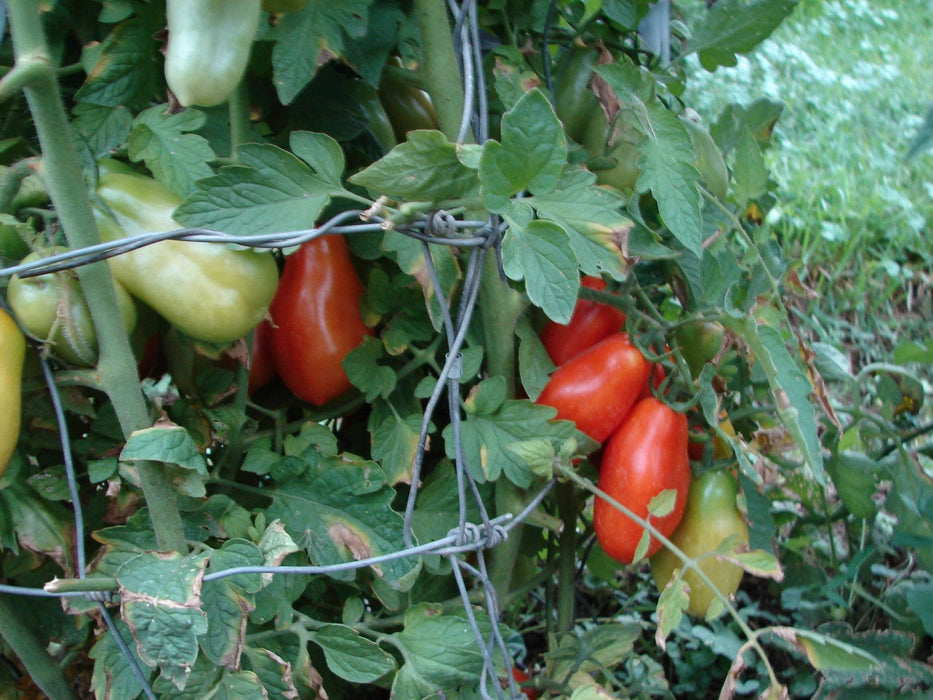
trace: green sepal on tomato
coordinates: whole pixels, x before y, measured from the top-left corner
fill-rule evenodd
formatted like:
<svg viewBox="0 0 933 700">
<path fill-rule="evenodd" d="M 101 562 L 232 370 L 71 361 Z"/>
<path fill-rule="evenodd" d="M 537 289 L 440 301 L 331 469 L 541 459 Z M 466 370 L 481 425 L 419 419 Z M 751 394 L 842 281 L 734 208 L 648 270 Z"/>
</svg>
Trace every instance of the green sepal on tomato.
<svg viewBox="0 0 933 700">
<path fill-rule="evenodd" d="M 348 391 L 352 385 L 342 365 L 344 357 L 374 332 L 363 322 L 360 310 L 360 301 L 365 289 L 353 265 L 345 238 L 339 235 L 325 235 L 311 240 L 287 257 L 281 279 L 270 309 L 271 324 L 270 343 L 275 370 L 292 393 L 315 406 L 320 406 Z"/>
<path fill-rule="evenodd" d="M 580 353 L 623 328 L 626 317 L 622 311 L 606 304 L 582 299 L 576 302 L 569 324 L 559 324 L 549 319 L 540 334 L 540 338 L 552 361 L 559 367 Z M 598 291 L 605 290 L 606 282 L 601 277 L 585 276 L 581 280 L 581 286 Z"/>
<path fill-rule="evenodd" d="M 688 436 L 687 417 L 652 396 L 637 403 L 606 444 L 601 460 L 598 488 L 640 517 L 646 519 L 664 536 L 670 536 L 678 525 L 685 509 L 691 474 L 687 452 Z M 595 499 L 593 525 L 599 543 L 610 557 L 626 565 L 633 562 L 645 529 L 603 498 Z M 663 492 L 671 490 L 675 495 L 673 507 L 665 516 L 649 516 L 649 502 Z M 652 536 L 644 556 L 650 556 L 660 548 L 661 541 Z"/>
<path fill-rule="evenodd" d="M 10 461 L 18 441 L 21 419 L 21 388 L 23 368 L 25 357 L 25 338 L 15 320 L 0 308 L 0 417 L 0 477 L 4 474 Z"/>
<path fill-rule="evenodd" d="M 652 365 L 631 342 L 627 334 L 619 332 L 612 335 L 587 349 L 556 369 L 536 400 L 538 404 L 551 406 L 557 409 L 557 418 L 574 421 L 579 429 L 597 442 L 602 443 L 617 429 L 644 390 L 652 371 Z"/>
<path fill-rule="evenodd" d="M 732 596 L 738 589 L 744 572 L 737 564 L 721 560 L 712 554 L 728 537 L 735 536 L 738 544 L 749 544 L 749 529 L 736 504 L 738 487 L 735 477 L 727 471 L 719 470 L 704 473 L 691 484 L 682 520 L 670 537 L 671 542 L 687 556 L 694 559 L 701 557 L 697 565 L 711 580 L 717 590 L 725 596 Z M 689 600 L 687 612 L 694 616 L 705 617 L 716 594 L 693 570 L 684 572 L 684 580 L 689 587 Z M 650 565 L 658 589 L 662 590 L 668 585 L 676 570 L 684 568 L 680 558 L 668 549 L 662 549 L 651 557 Z"/>
<path fill-rule="evenodd" d="M 107 259 L 114 277 L 135 297 L 148 305 L 173 326 L 193 340 L 216 345 L 228 344 L 245 335 L 265 317 L 278 283 L 278 266 L 271 252 L 235 248 L 215 243 L 166 240 Z M 105 241 L 119 240 L 135 234 L 170 231 L 182 228 L 171 216 L 182 200 L 155 180 L 140 174 L 108 171 L 100 176 L 96 190 L 97 201 L 93 207 L 101 237 Z"/>
<path fill-rule="evenodd" d="M 167 85 L 182 106 L 198 105 L 206 107 L 218 105 L 226 101 L 240 82 L 246 70 L 252 44 L 259 25 L 261 4 L 262 0 L 166 0 L 166 12 L 168 27 L 168 41 L 165 53 L 164 73 Z"/>
<path fill-rule="evenodd" d="M 25 278 L 12 276 L 7 291 L 7 299 L 11 309 L 24 330 L 32 336 L 46 343 L 51 355 L 77 366 L 90 367 L 96 365 L 98 358 L 98 341 L 90 311 L 75 271 L 65 271 Z M 114 290 L 123 326 L 128 335 L 132 333 L 137 321 L 137 309 L 132 297 L 118 281 L 114 280 Z M 68 250 L 64 246 L 30 253 L 21 262 L 30 263 Z"/>
</svg>

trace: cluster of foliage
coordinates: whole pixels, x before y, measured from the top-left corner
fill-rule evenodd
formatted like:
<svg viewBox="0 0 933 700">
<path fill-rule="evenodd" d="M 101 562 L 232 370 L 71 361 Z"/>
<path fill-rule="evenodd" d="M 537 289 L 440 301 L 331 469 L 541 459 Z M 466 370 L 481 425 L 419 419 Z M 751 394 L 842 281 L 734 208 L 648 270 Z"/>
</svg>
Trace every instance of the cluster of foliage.
<svg viewBox="0 0 933 700">
<path fill-rule="evenodd" d="M 463 25 L 484 50 L 459 57 L 486 76 L 481 117 L 463 125 L 491 137 L 479 144 L 461 124 L 465 93 L 454 40 L 464 38 L 436 0 L 269 1 L 108 0 L 8 0 L 12 40 L 3 45 L 0 199 L 0 262 L 5 266 L 104 240 L 189 227 L 223 232 L 255 247 L 172 240 L 39 278 L 0 275 L 4 299 L 31 340 L 20 382 L 20 332 L 0 314 L 0 618 L 0 692 L 36 685 L 52 696 L 140 697 L 472 698 L 515 694 L 518 678 L 527 697 L 836 697 L 892 697 L 933 688 L 933 669 L 923 661 L 933 632 L 933 479 L 917 365 L 933 365 L 933 343 L 904 345 L 890 363 L 853 368 L 840 350 L 799 337 L 791 312 L 810 293 L 779 248 L 767 216 L 777 201 L 765 158 L 782 105 L 750 94 L 703 124 L 685 100 L 688 56 L 713 75 L 767 38 L 794 8 L 795 0 L 723 0 L 672 10 L 670 62 L 638 31 L 653 9 L 647 0 L 502 0 L 468 4 Z M 555 358 L 548 329 L 581 321 L 584 303 L 612 312 L 607 336 L 623 330 L 644 369 L 609 427 L 613 383 L 586 354 Z M 508 539 L 463 558 L 474 579 L 437 553 L 390 558 L 360 569 L 343 566 L 442 539 L 463 520 L 520 512 L 551 488 Z M 448 229 L 444 244 L 418 241 L 404 230 L 438 213 L 499 225 L 481 270 L 468 234 Z M 603 477 L 641 449 L 641 461 L 665 478 L 677 460 L 684 476 L 634 494 Z M 383 225 L 301 243 L 288 235 L 357 209 Z M 595 418 L 597 435 L 548 398 L 552 379 L 576 365 L 577 403 Z M 659 433 L 621 423 L 647 406 L 689 426 L 691 462 L 677 429 Z M 114 599 L 12 597 L 43 585 L 55 594 L 110 591 Z M 453 397 L 423 425 L 440 377 Z M 500 625 L 507 656 L 476 643 Z M 465 325 L 455 344 L 451 308 Z M 278 567 L 222 577 L 225 569 Z M 460 362 L 451 380 L 448 342 Z"/>
</svg>

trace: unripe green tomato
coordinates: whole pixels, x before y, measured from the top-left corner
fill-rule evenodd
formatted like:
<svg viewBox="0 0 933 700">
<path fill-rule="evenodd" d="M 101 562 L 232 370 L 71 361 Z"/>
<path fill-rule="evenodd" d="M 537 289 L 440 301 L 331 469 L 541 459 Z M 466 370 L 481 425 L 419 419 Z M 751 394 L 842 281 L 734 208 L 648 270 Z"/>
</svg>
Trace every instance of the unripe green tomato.
<svg viewBox="0 0 933 700">
<path fill-rule="evenodd" d="M 213 106 L 225 102 L 239 83 L 245 73 L 253 40 L 259 25 L 261 0 L 166 0 L 166 13 L 169 33 L 164 68 L 166 83 L 182 106 Z"/>
<path fill-rule="evenodd" d="M 681 352 L 694 378 L 698 377 L 705 364 L 712 361 L 718 354 L 723 343 L 724 327 L 716 321 L 698 320 L 679 327 L 674 334 L 674 341 Z"/>
<path fill-rule="evenodd" d="M 632 191 L 641 172 L 638 164 L 640 153 L 638 146 L 641 136 L 632 128 L 625 124 L 619 125 L 617 134 L 613 143 L 609 145 L 612 134 L 601 109 L 596 109 L 591 115 L 585 126 L 582 141 L 587 150 L 596 157 L 605 156 L 616 162 L 614 166 L 595 170 L 598 184 L 611 186 L 624 192 Z"/>
<path fill-rule="evenodd" d="M 0 417 L 0 477 L 6 470 L 18 440 L 21 418 L 21 388 L 25 350 L 25 339 L 13 318 L 0 308 Z"/>
<path fill-rule="evenodd" d="M 76 275 L 72 270 L 26 278 L 12 276 L 7 291 L 7 301 L 22 327 L 31 335 L 46 342 L 52 355 L 76 366 L 95 366 L 98 358 L 98 341 L 89 308 Z M 136 324 L 137 314 L 135 303 L 126 290 L 114 279 L 114 288 L 123 326 L 127 333 L 131 333 Z M 66 248 L 56 248 L 32 253 L 23 259 L 23 263 L 33 262 L 67 250 Z"/>
<path fill-rule="evenodd" d="M 683 517 L 669 540 L 687 555 L 695 559 L 712 552 L 728 537 L 736 535 L 739 543 L 747 544 L 749 540 L 748 527 L 736 505 L 738 487 L 735 478 L 727 471 L 706 472 L 691 484 Z M 737 591 L 744 572 L 737 564 L 721 560 L 712 555 L 699 559 L 699 566 L 723 595 L 730 596 Z M 694 616 L 705 617 L 716 594 L 700 579 L 696 572 L 688 570 L 683 577 L 690 590 L 687 612 Z M 659 591 L 664 590 L 676 571 L 684 566 L 681 560 L 668 549 L 661 549 L 650 558 L 651 569 Z"/>
<path fill-rule="evenodd" d="M 430 130 L 439 130 L 439 125 L 433 104 L 428 94 L 421 90 L 402 81 L 393 79 L 389 74 L 383 72 L 378 91 L 378 97 L 391 123 L 396 141 L 400 143 L 406 141 L 408 131 L 423 129 Z"/>
<path fill-rule="evenodd" d="M 265 317 L 278 282 L 278 267 L 271 252 L 240 249 L 217 243 L 167 240 L 110 258 L 108 262 L 115 277 L 135 297 L 144 302 L 180 331 L 194 340 L 220 345 L 230 343 L 245 335 Z M 181 199 L 153 179 L 143 175 L 109 171 L 99 178 L 96 194 L 109 211 L 95 205 L 94 211 L 101 237 L 105 241 L 121 239 L 135 234 L 171 231 L 182 227 L 171 218 Z"/>
<path fill-rule="evenodd" d="M 309 0 L 262 0 L 262 9 L 267 12 L 274 13 L 281 13 L 296 12 L 304 8 L 307 4 Z"/>
</svg>

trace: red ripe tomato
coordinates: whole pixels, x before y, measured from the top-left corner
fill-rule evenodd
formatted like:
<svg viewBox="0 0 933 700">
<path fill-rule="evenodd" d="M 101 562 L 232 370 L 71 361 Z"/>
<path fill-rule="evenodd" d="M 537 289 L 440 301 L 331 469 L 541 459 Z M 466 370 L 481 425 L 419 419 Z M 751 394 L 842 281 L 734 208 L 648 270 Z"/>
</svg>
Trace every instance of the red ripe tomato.
<svg viewBox="0 0 933 700">
<path fill-rule="evenodd" d="M 601 303 L 581 299 L 577 301 L 569 324 L 564 325 L 549 321 L 542 330 L 540 338 L 553 362 L 558 366 L 562 365 L 573 357 L 623 328 L 625 323 L 625 314 L 618 309 Z M 606 282 L 601 278 L 590 276 L 584 276 L 581 281 L 582 286 L 601 292 L 606 286 Z"/>
<path fill-rule="evenodd" d="M 521 684 L 527 682 L 529 678 L 528 674 L 516 667 L 512 667 L 512 675 L 517 684 Z M 530 700 L 537 700 L 537 691 L 533 688 L 529 688 L 521 688 L 521 692 Z"/>
<path fill-rule="evenodd" d="M 581 353 L 557 369 L 551 376 L 536 403 L 557 408 L 557 418 L 574 421 L 579 429 L 601 444 L 614 432 L 632 408 L 647 383 L 652 366 L 630 341 L 627 333 L 616 333 Z"/>
<path fill-rule="evenodd" d="M 642 518 L 648 518 L 648 505 L 652 498 L 670 488 L 677 492 L 675 506 L 669 514 L 660 518 L 650 517 L 653 524 L 664 536 L 669 536 L 676 528 L 684 512 L 691 476 L 688 454 L 688 432 L 687 417 L 654 398 L 645 398 L 638 402 L 605 447 L 597 487 Z M 597 497 L 594 506 L 594 528 L 599 542 L 608 555 L 625 564 L 632 563 L 644 529 L 607 501 Z M 653 537 L 645 556 L 649 556 L 660 548 L 660 542 Z"/>
<path fill-rule="evenodd" d="M 248 390 L 248 394 L 252 394 L 271 382 L 275 375 L 272 352 L 272 326 L 265 320 L 257 325 L 253 332 L 252 346 L 250 356 Z"/>
<path fill-rule="evenodd" d="M 322 405 L 350 389 L 351 384 L 341 364 L 347 353 L 358 346 L 373 331 L 363 323 L 359 306 L 364 287 L 353 267 L 346 242 L 341 235 L 325 235 L 307 242 L 286 259 L 284 270 L 270 308 L 272 322 L 271 347 L 275 370 L 289 389 L 298 397 L 316 406 Z"/>
</svg>

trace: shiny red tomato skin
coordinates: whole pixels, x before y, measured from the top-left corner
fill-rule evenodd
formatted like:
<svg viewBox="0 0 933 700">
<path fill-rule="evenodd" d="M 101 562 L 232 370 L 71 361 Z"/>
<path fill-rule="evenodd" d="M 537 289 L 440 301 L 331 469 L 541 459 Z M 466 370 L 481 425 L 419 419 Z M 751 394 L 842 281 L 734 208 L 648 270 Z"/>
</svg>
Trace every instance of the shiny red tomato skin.
<svg viewBox="0 0 933 700">
<path fill-rule="evenodd" d="M 569 324 L 565 325 L 550 321 L 544 326 L 539 337 L 552 360 L 559 367 L 575 356 L 609 336 L 619 331 L 624 327 L 626 316 L 622 311 L 611 306 L 588 300 L 580 299 L 576 303 Z M 582 286 L 598 291 L 605 289 L 607 283 L 602 278 L 591 276 L 584 276 L 581 281 Z"/>
<path fill-rule="evenodd" d="M 691 473 L 688 456 L 688 432 L 687 417 L 654 398 L 645 398 L 638 402 L 606 445 L 602 459 L 598 484 L 600 489 L 640 517 L 647 518 L 649 501 L 663 491 L 673 488 L 677 493 L 674 511 L 662 518 L 652 517 L 652 523 L 665 537 L 674 532 L 683 515 L 691 479 Z M 624 564 L 632 563 L 644 529 L 606 501 L 597 497 L 594 506 L 594 528 L 598 541 L 609 556 Z M 660 542 L 653 537 L 645 556 L 649 556 L 660 548 Z"/>
<path fill-rule="evenodd" d="M 322 405 L 351 389 L 351 384 L 341 364 L 345 356 L 374 332 L 363 322 L 359 306 L 365 289 L 353 266 L 345 239 L 339 235 L 325 235 L 309 241 L 287 258 L 277 290 L 270 307 L 272 356 L 276 372 L 294 395 L 316 406 Z"/>
<path fill-rule="evenodd" d="M 513 667 L 512 671 L 512 675 L 517 684 L 525 683 L 530 679 L 527 673 L 516 667 Z M 520 691 L 524 696 L 530 700 L 537 700 L 537 691 L 533 688 L 521 688 Z"/>
<path fill-rule="evenodd" d="M 558 409 L 557 418 L 574 421 L 579 429 L 599 443 L 604 442 L 623 421 L 647 383 L 652 366 L 630 341 L 627 333 L 615 333 L 561 365 L 552 375 L 536 402 L 541 405 L 548 405 Z"/>
</svg>

